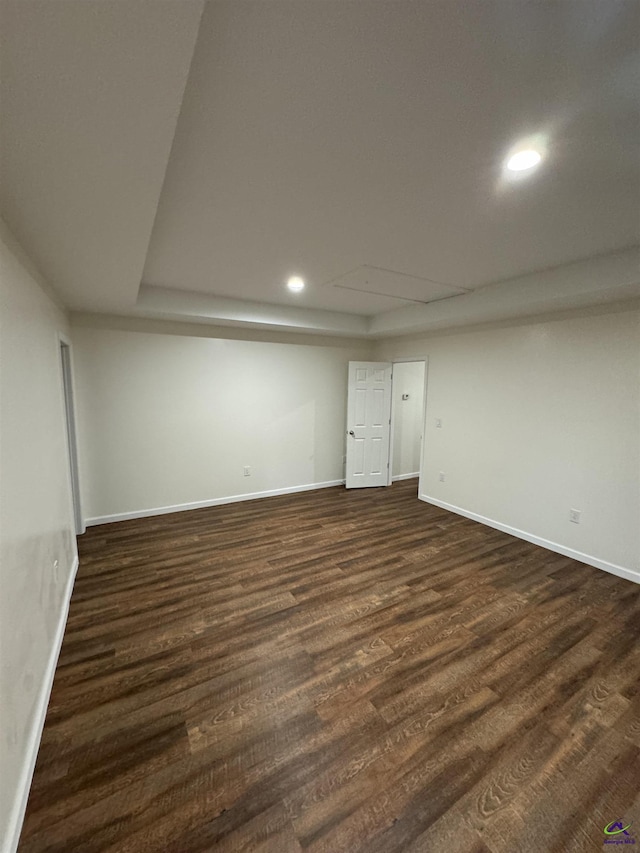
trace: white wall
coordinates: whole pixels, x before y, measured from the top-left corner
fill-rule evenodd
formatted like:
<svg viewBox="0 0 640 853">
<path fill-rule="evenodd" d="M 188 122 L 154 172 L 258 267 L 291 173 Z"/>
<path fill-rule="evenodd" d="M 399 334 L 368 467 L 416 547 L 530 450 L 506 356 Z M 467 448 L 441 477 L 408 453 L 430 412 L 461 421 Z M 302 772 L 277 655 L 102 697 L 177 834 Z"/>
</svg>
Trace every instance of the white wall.
<svg viewBox="0 0 640 853">
<path fill-rule="evenodd" d="M 401 477 L 419 472 L 422 429 L 423 422 L 424 380 L 425 362 L 399 362 L 393 365 L 393 426 L 392 477 Z M 402 396 L 408 394 L 408 399 L 403 400 Z"/>
<path fill-rule="evenodd" d="M 76 359 L 83 501 L 87 520 L 188 504 L 342 480 L 348 359 L 368 358 L 369 344 L 330 346 L 315 345 L 311 336 L 307 345 L 221 339 L 76 326 L 72 330 Z M 243 466 L 251 466 L 251 477 L 243 476 Z"/>
<path fill-rule="evenodd" d="M 69 479 L 58 334 L 67 330 L 66 318 L 39 286 L 37 277 L 4 226 L 0 225 L 0 850 L 12 850 L 17 840 L 66 615 L 71 583 L 77 564 Z"/>
<path fill-rule="evenodd" d="M 398 339 L 380 342 L 375 355 L 381 359 L 420 354 L 428 356 L 428 377 L 425 457 L 422 486 L 424 498 L 549 543 L 566 552 L 588 555 L 588 562 L 615 570 L 640 573 L 640 312 L 634 310 L 478 331 L 453 333 L 420 340 Z M 569 508 L 581 510 L 581 524 L 569 523 Z M 435 428 L 435 418 L 442 418 L 442 429 Z M 441 470 L 446 482 L 438 481 Z"/>
</svg>

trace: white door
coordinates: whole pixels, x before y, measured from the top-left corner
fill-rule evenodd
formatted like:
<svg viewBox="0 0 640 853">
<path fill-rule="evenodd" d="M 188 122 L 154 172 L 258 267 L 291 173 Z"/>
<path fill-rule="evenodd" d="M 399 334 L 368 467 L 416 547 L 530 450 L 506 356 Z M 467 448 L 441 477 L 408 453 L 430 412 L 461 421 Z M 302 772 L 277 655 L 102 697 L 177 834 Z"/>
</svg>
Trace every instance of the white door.
<svg viewBox="0 0 640 853">
<path fill-rule="evenodd" d="M 390 425 L 392 368 L 391 363 L 371 362 L 349 362 L 347 421 L 346 488 L 385 486 L 389 483 Z"/>
</svg>

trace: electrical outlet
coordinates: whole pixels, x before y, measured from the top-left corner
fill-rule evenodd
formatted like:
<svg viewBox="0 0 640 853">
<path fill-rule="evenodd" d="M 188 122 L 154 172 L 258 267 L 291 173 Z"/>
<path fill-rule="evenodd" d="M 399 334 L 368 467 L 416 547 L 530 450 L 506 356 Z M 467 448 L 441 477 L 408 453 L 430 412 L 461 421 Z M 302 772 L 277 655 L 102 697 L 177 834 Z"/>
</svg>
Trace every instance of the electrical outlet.
<svg viewBox="0 0 640 853">
<path fill-rule="evenodd" d="M 581 511 L 576 509 L 571 508 L 569 512 L 569 521 L 573 523 L 579 524 L 580 522 Z"/>
<path fill-rule="evenodd" d="M 436 418 L 435 422 L 436 428 L 442 428 L 442 419 L 438 418 Z"/>
<path fill-rule="evenodd" d="M 439 471 L 439 481 L 441 482 L 445 482 L 445 473 L 441 471 L 440 473 Z"/>
<path fill-rule="evenodd" d="M 251 467 L 249 466 L 244 466 L 243 472 L 245 477 L 247 477 L 251 475 Z"/>
</svg>

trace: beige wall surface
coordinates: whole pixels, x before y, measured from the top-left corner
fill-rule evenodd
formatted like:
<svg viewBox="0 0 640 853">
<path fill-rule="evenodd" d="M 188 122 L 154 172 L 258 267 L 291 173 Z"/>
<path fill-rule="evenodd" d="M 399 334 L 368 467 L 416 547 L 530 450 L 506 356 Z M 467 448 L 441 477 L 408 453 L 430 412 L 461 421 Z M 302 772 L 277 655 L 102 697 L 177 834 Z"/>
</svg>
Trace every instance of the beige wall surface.
<svg viewBox="0 0 640 853">
<path fill-rule="evenodd" d="M 420 339 L 396 339 L 379 342 L 375 357 L 390 360 L 397 356 L 428 356 L 427 404 L 422 492 L 425 497 L 632 572 L 640 573 L 640 312 L 632 310 L 465 332 L 461 331 Z M 569 521 L 570 508 L 581 512 L 579 525 Z M 438 417 L 443 427 L 435 428 Z"/>
<path fill-rule="evenodd" d="M 335 481 L 344 477 L 347 362 L 368 357 L 368 351 L 360 345 L 316 346 L 310 336 L 308 345 L 217 339 L 81 326 L 71 329 L 76 359 L 83 501 L 87 520 Z M 251 476 L 244 476 L 244 466 L 250 466 Z"/>
<path fill-rule="evenodd" d="M 48 698 L 47 687 L 67 603 L 68 585 L 75 567 L 76 549 L 72 510 L 58 333 L 67 331 L 66 317 L 43 291 L 5 226 L 0 225 L 0 589 L 0 836 L 10 848 L 19 829 L 30 764 L 38 744 L 40 717 Z"/>
</svg>

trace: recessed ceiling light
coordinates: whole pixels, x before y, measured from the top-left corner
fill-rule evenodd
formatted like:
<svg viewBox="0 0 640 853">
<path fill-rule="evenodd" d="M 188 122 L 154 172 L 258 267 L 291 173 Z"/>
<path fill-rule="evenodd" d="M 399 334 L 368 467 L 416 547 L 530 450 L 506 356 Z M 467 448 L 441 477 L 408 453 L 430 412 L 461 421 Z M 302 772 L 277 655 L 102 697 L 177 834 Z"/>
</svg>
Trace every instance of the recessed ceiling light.
<svg viewBox="0 0 640 853">
<path fill-rule="evenodd" d="M 507 168 L 512 171 L 522 171 L 534 168 L 539 164 L 542 158 L 541 154 L 536 149 L 525 149 L 514 153 L 507 161 Z"/>
<path fill-rule="evenodd" d="M 297 276 L 293 276 L 288 279 L 287 284 L 288 289 L 293 292 L 299 292 L 303 290 L 305 286 L 305 282 L 301 277 Z"/>
</svg>

